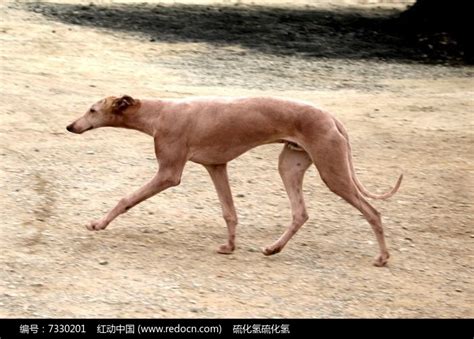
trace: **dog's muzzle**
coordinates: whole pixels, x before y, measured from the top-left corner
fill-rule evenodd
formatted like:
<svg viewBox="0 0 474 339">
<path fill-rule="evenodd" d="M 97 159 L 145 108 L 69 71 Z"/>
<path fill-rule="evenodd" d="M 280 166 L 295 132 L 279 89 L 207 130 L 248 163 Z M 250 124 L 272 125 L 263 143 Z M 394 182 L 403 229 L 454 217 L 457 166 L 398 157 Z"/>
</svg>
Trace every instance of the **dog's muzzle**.
<svg viewBox="0 0 474 339">
<path fill-rule="evenodd" d="M 67 131 L 77 134 L 81 134 L 89 130 L 93 129 L 93 126 L 91 126 L 87 128 L 80 130 L 80 129 L 78 130 L 75 122 L 66 127 Z"/>
</svg>

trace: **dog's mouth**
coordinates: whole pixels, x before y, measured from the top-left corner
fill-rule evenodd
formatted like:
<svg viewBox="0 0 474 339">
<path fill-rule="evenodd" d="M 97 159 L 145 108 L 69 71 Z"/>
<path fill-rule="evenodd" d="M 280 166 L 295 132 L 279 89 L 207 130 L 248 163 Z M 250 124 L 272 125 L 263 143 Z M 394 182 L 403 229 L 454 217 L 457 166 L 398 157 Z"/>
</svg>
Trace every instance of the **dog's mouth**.
<svg viewBox="0 0 474 339">
<path fill-rule="evenodd" d="M 74 126 L 73 124 L 70 125 L 66 127 L 66 128 L 69 132 L 77 134 L 81 134 L 94 128 L 93 126 L 89 126 L 89 127 L 83 130 L 78 131 Z"/>
</svg>

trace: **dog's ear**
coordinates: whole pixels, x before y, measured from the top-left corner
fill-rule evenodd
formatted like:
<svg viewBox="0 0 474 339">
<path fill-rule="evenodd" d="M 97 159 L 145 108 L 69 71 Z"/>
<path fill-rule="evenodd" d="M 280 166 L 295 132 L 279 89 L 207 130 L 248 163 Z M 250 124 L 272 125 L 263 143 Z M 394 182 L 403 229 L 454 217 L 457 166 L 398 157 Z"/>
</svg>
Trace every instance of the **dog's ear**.
<svg viewBox="0 0 474 339">
<path fill-rule="evenodd" d="M 113 113 L 118 114 L 122 113 L 124 110 L 131 106 L 135 104 L 135 99 L 131 98 L 133 97 L 127 95 L 123 95 L 122 97 L 117 98 L 113 100 L 112 105 L 112 109 Z"/>
</svg>

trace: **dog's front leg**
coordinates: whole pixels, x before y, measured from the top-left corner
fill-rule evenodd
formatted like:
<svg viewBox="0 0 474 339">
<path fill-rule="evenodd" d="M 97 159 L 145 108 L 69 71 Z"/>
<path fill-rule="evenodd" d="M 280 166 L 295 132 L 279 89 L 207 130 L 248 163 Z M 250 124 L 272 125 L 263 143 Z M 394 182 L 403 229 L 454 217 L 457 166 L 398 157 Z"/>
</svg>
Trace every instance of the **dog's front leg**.
<svg viewBox="0 0 474 339">
<path fill-rule="evenodd" d="M 172 186 L 177 186 L 180 182 L 180 176 L 172 175 L 173 176 L 163 175 L 161 169 L 152 180 L 133 193 L 121 199 L 114 208 L 109 211 L 103 218 L 92 222 L 86 227 L 90 230 L 101 230 L 106 228 L 108 224 L 118 216 L 124 213 L 134 206 L 160 192 Z"/>
<path fill-rule="evenodd" d="M 103 218 L 92 222 L 86 227 L 90 230 L 102 230 L 106 228 L 108 224 L 118 216 L 141 202 L 166 189 L 170 187 L 179 185 L 181 179 L 181 175 L 184 167 L 185 161 L 180 160 L 170 161 L 166 161 L 160 162 L 160 167 L 158 172 L 149 182 L 133 193 L 121 199 L 114 208 L 109 211 Z"/>
<path fill-rule="evenodd" d="M 235 237 L 237 221 L 237 216 L 234 205 L 227 173 L 227 164 L 222 164 L 220 165 L 211 165 L 205 166 L 209 173 L 214 184 L 221 204 L 223 216 L 226 222 L 228 230 L 228 241 L 218 247 L 217 252 L 223 254 L 231 254 L 235 248 Z"/>
</svg>

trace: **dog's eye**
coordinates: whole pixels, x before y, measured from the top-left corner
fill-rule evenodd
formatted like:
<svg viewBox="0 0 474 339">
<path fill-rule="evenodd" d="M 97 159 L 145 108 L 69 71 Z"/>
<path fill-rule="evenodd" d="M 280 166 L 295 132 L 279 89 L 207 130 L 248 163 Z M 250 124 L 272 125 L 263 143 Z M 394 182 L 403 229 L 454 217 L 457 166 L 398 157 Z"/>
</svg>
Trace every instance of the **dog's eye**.
<svg viewBox="0 0 474 339">
<path fill-rule="evenodd" d="M 90 113 L 96 113 L 96 110 L 93 108 L 91 108 L 90 111 Z"/>
</svg>

